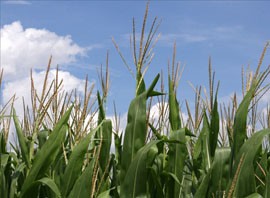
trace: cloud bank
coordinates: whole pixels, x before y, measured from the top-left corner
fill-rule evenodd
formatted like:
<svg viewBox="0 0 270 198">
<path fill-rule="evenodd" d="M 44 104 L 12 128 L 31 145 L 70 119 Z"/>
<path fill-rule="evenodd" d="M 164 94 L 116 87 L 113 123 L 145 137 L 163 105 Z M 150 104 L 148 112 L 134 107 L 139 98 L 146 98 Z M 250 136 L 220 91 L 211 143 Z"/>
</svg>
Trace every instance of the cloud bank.
<svg viewBox="0 0 270 198">
<path fill-rule="evenodd" d="M 45 29 L 40 29 L 30 28 L 24 29 L 22 25 L 19 21 L 17 21 L 7 25 L 4 25 L 1 29 L 1 66 L 4 70 L 4 80 L 12 80 L 20 78 L 29 76 L 30 69 L 42 69 L 46 68 L 49 58 L 52 54 L 53 58 L 52 66 L 56 64 L 65 65 L 76 61 L 76 57 L 84 55 L 86 53 L 86 49 L 80 46 L 73 42 L 70 35 L 64 36 L 60 36 L 55 33 Z"/>
</svg>

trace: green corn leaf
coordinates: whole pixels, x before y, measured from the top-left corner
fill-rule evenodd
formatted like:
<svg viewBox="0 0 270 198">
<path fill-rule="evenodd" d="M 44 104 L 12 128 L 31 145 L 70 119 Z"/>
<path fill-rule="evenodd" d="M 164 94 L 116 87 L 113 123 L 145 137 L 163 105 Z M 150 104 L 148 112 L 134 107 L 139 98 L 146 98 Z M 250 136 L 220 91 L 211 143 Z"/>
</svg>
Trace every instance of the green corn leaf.
<svg viewBox="0 0 270 198">
<path fill-rule="evenodd" d="M 33 164 L 25 181 L 22 187 L 21 197 L 24 197 L 24 194 L 32 184 L 34 182 L 45 175 L 49 167 L 54 161 L 57 155 L 66 136 L 67 128 L 67 124 L 69 117 L 71 113 L 72 107 L 63 115 L 63 116 L 56 125 L 49 137 L 47 141 L 44 143 L 43 147 L 39 150 L 38 151 L 35 158 L 34 159 Z"/>
<path fill-rule="evenodd" d="M 100 156 L 99 161 L 100 159 L 100 164 L 102 171 L 106 171 L 105 170 L 109 162 L 110 154 L 111 143 L 112 135 L 112 125 L 111 120 L 107 120 L 109 119 L 105 120 L 104 121 L 100 129 L 100 131 L 102 135 L 101 142 L 102 140 L 101 145 Z"/>
<path fill-rule="evenodd" d="M 57 198 L 60 198 L 61 196 L 61 194 L 58 188 L 58 187 L 53 180 L 47 177 L 45 177 L 43 178 L 38 180 L 32 183 L 31 185 L 24 194 L 24 197 L 30 198 L 34 198 L 37 197 L 37 196 L 33 194 L 34 189 L 38 189 L 38 186 L 41 185 L 41 184 L 46 186 L 49 187 L 50 190 L 54 193 Z"/>
<path fill-rule="evenodd" d="M 105 112 L 103 107 L 103 103 L 99 92 L 98 90 L 97 95 L 98 102 L 99 108 L 98 119 L 98 123 L 99 125 L 104 118 L 105 120 Z"/>
<path fill-rule="evenodd" d="M 62 183 L 61 188 L 62 195 L 65 197 L 69 194 L 75 182 L 80 175 L 82 170 L 83 163 L 85 158 L 85 153 L 86 155 L 89 145 L 90 141 L 93 140 L 94 137 L 96 133 L 100 128 L 102 126 L 103 122 L 98 126 L 98 127 L 93 130 L 82 139 L 81 142 L 76 145 L 73 150 L 70 156 L 69 161 L 65 170 L 64 174 L 61 178 Z"/>
<path fill-rule="evenodd" d="M 97 198 L 109 198 L 110 196 L 110 192 L 116 188 L 112 188 L 110 189 L 105 191 L 99 194 Z"/>
<path fill-rule="evenodd" d="M 129 166 L 134 158 L 139 149 L 144 146 L 146 138 L 147 131 L 146 114 L 146 102 L 148 97 L 152 96 L 153 92 L 153 90 L 159 78 L 159 75 L 157 75 L 153 82 L 148 90 L 139 95 L 134 99 L 132 101 L 129 108 L 128 113 L 127 124 L 125 132 L 123 147 L 123 151 L 121 157 L 121 181 L 125 180 L 124 179 Z"/>
<path fill-rule="evenodd" d="M 137 74 L 136 85 L 136 96 L 138 96 L 144 92 L 145 92 L 146 88 L 145 83 L 143 77 L 140 70 L 139 72 L 138 70 Z"/>
<path fill-rule="evenodd" d="M 254 81 L 250 89 L 246 94 L 238 108 L 236 112 L 234 121 L 233 130 L 233 143 L 232 148 L 231 165 L 231 167 L 233 163 L 235 158 L 237 155 L 241 147 L 244 143 L 247 138 L 246 129 L 247 121 L 248 109 L 251 101 L 254 96 L 256 88 L 257 88 L 257 83 Z"/>
<path fill-rule="evenodd" d="M 210 152 L 212 158 L 214 157 L 216 148 L 217 146 L 219 130 L 219 120 L 218 107 L 217 96 L 217 92 L 216 94 L 214 104 L 211 114 L 210 132 L 209 136 Z"/>
<path fill-rule="evenodd" d="M 257 193 L 254 193 L 250 195 L 245 197 L 246 198 L 263 198 L 263 196 L 261 196 L 261 195 Z"/>
<path fill-rule="evenodd" d="M 203 127 L 201 131 L 197 141 L 194 147 L 193 158 L 196 164 L 199 163 L 200 165 L 201 166 L 197 168 L 206 171 L 210 169 L 211 164 L 210 147 L 209 142 L 209 138 L 210 128 L 206 113 L 204 113 L 203 122 Z M 201 156 L 202 162 L 196 162 L 197 161 L 200 159 Z"/>
<path fill-rule="evenodd" d="M 2 154 L 7 152 L 6 149 L 6 142 L 3 130 L 0 132 L 0 153 Z"/>
<path fill-rule="evenodd" d="M 233 176 L 235 179 L 235 181 L 231 181 L 231 184 L 230 184 L 228 189 L 231 194 L 233 191 L 233 197 L 244 197 L 256 192 L 256 186 L 254 168 L 254 160 L 257 156 L 258 152 L 262 145 L 262 141 L 265 136 L 270 134 L 270 129 L 266 129 L 255 133 L 255 134 L 244 143 L 239 152 L 236 158 L 235 163 L 233 169 Z M 237 167 L 241 167 L 240 169 Z"/>
<path fill-rule="evenodd" d="M 270 197 L 270 185 L 266 185 L 266 187 L 264 197 Z M 270 184 L 270 166 L 266 176 L 266 184 Z"/>
<path fill-rule="evenodd" d="M 188 154 L 186 146 L 186 140 L 185 135 L 186 135 L 185 131 L 185 127 L 181 129 L 176 131 L 172 131 L 172 132 L 170 136 L 170 140 L 176 140 L 181 142 L 182 143 L 169 144 L 168 159 L 168 171 L 174 174 L 179 181 L 182 181 L 183 175 L 184 165 L 185 167 L 185 161 Z M 172 197 L 179 197 L 180 195 L 180 184 L 172 180 L 169 183 L 170 187 L 169 190 L 170 188 L 169 196 Z"/>
<path fill-rule="evenodd" d="M 209 184 L 209 190 L 208 197 L 211 197 L 211 195 L 215 195 L 215 197 L 221 197 L 218 195 L 221 195 L 226 191 L 227 185 L 229 182 L 229 172 L 230 160 L 231 148 L 217 148 L 216 151 L 214 159 L 212 164 L 211 171 L 211 180 Z M 209 175 L 210 173 L 210 172 L 208 173 Z"/>
<path fill-rule="evenodd" d="M 158 152 L 157 144 L 162 141 L 158 140 L 154 140 L 144 146 L 139 150 L 131 164 L 127 172 L 125 179 L 121 185 L 120 197 L 126 197 L 133 198 L 141 196 L 146 196 L 147 192 L 147 179 L 149 171 L 148 167 L 149 167 L 153 164 L 154 159 Z"/>
<path fill-rule="evenodd" d="M 12 176 L 12 180 L 11 182 L 10 189 L 9 198 L 13 198 L 17 197 L 14 195 L 16 194 L 18 189 L 17 188 L 18 184 L 18 180 L 21 175 L 22 175 L 24 170 L 26 166 L 25 163 L 22 163 L 18 165 L 18 168 L 17 166 Z"/>
<path fill-rule="evenodd" d="M 39 144 L 38 143 L 39 147 L 40 148 L 41 148 L 47 140 L 48 134 L 49 136 L 49 131 L 47 130 L 43 130 L 38 132 L 38 136 L 37 136 Z"/>
<path fill-rule="evenodd" d="M 81 175 L 80 176 L 76 181 L 73 188 L 68 197 L 71 198 L 80 197 L 84 198 L 85 197 L 90 197 L 92 188 L 92 180 L 94 168 L 95 162 L 97 160 L 93 159 L 88 165 Z"/>
<path fill-rule="evenodd" d="M 29 150 L 27 146 L 27 140 L 23 134 L 18 118 L 17 118 L 15 109 L 13 109 L 13 118 L 15 126 L 18 139 L 19 143 L 22 156 L 23 159 L 28 168 L 30 168 L 31 164 L 30 166 L 29 154 Z"/>
<path fill-rule="evenodd" d="M 210 175 L 211 169 L 203 178 L 202 182 L 199 187 L 195 194 L 194 198 L 198 198 L 207 197 L 208 188 L 209 188 L 210 177 L 211 173 Z"/>
<path fill-rule="evenodd" d="M 175 131 L 181 128 L 181 124 L 179 112 L 179 105 L 177 100 L 176 97 L 173 86 L 173 83 L 169 75 L 169 119 L 172 130 Z"/>
</svg>

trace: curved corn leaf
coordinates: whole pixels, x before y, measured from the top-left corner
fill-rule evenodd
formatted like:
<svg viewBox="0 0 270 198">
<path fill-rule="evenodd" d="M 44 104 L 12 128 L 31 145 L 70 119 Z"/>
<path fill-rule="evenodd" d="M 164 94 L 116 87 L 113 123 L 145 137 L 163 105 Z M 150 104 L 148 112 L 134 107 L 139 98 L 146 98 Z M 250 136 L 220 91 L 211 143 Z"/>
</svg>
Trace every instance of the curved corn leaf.
<svg viewBox="0 0 270 198">
<path fill-rule="evenodd" d="M 33 196 L 33 189 L 37 189 L 39 185 L 43 184 L 44 185 L 50 188 L 51 191 L 55 194 L 57 198 L 60 198 L 61 196 L 61 194 L 58 188 L 58 187 L 53 180 L 47 177 L 45 177 L 43 178 L 38 180 L 32 183 L 31 185 L 24 194 L 24 197 L 30 198 L 31 197 L 35 197 L 37 196 Z"/>
<path fill-rule="evenodd" d="M 87 152 L 90 141 L 94 138 L 95 134 L 100 127 L 101 125 L 102 127 L 103 121 L 98 127 L 91 131 L 88 135 L 84 137 L 80 143 L 75 146 L 70 156 L 70 158 L 66 168 L 64 174 L 61 179 L 62 183 L 61 190 L 63 197 L 67 197 L 67 196 L 70 192 L 75 182 L 81 173 L 83 164 L 85 157 L 85 155 Z"/>
<path fill-rule="evenodd" d="M 265 136 L 270 134 L 270 129 L 266 129 L 255 133 L 252 137 L 247 140 L 241 148 L 236 158 L 236 160 L 233 169 L 233 175 L 235 179 L 235 181 L 231 181 L 231 185 L 229 186 L 230 188 L 228 189 L 231 195 L 233 192 L 233 197 L 244 197 L 256 192 L 256 186 L 254 170 L 254 166 L 253 164 L 258 152 L 262 145 L 262 141 Z M 240 169 L 237 167 L 241 167 Z"/>
<path fill-rule="evenodd" d="M 154 140 L 144 146 L 139 150 L 131 164 L 127 172 L 125 179 L 121 185 L 120 197 L 125 197 L 134 198 L 140 196 L 146 196 L 147 194 L 147 179 L 149 171 L 149 169 L 148 169 L 152 164 L 156 155 L 157 155 L 158 151 L 157 144 L 162 141 L 158 140 Z"/>
<path fill-rule="evenodd" d="M 84 198 L 85 197 L 90 197 L 92 188 L 92 180 L 94 168 L 95 162 L 97 160 L 93 159 L 91 161 L 80 176 L 76 181 L 73 188 L 70 193 L 68 197 L 71 198 L 80 197 Z"/>
<path fill-rule="evenodd" d="M 24 197 L 24 194 L 32 184 L 34 182 L 38 179 L 43 177 L 47 171 L 50 165 L 52 164 L 56 157 L 66 136 L 67 128 L 67 124 L 72 108 L 72 106 L 63 116 L 56 125 L 49 137 L 47 141 L 44 143 L 43 147 L 39 150 L 38 151 L 34 159 L 33 164 L 25 181 L 22 187 L 21 197 Z"/>
<path fill-rule="evenodd" d="M 27 146 L 27 140 L 23 134 L 18 118 L 17 118 L 15 109 L 13 107 L 13 118 L 15 126 L 18 139 L 19 143 L 22 156 L 23 161 L 24 161 L 28 168 L 30 168 L 29 151 L 28 147 Z"/>
<path fill-rule="evenodd" d="M 124 181 L 125 176 L 129 166 L 134 158 L 139 149 L 143 147 L 145 143 L 146 139 L 147 130 L 146 115 L 146 102 L 147 98 L 151 96 L 157 92 L 153 92 L 153 90 L 159 78 L 159 75 L 157 75 L 153 82 L 148 90 L 139 95 L 134 99 L 132 101 L 129 108 L 128 113 L 127 124 L 125 132 L 123 147 L 123 151 L 121 157 L 121 176 L 120 174 L 121 181 Z"/>
</svg>

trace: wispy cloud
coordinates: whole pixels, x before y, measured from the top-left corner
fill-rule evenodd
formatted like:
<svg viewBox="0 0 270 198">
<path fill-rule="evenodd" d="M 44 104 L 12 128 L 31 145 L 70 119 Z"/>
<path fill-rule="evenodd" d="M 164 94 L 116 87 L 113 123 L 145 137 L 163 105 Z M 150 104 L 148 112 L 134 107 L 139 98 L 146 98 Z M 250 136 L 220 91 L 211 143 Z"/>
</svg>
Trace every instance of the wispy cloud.
<svg viewBox="0 0 270 198">
<path fill-rule="evenodd" d="M 180 32 L 172 33 L 166 33 L 161 35 L 160 42 L 162 42 L 162 44 L 166 44 L 171 46 L 171 44 L 175 42 L 188 43 L 199 43 L 213 41 L 222 41 L 240 39 L 241 31 L 244 29 L 240 26 L 224 26 L 208 27 L 200 26 L 196 28 L 195 27 L 191 27 L 183 28 L 184 30 Z"/>
<path fill-rule="evenodd" d="M 231 40 L 229 41 L 235 40 L 240 41 L 244 39 L 245 41 L 245 37 L 243 37 L 243 32 L 244 28 L 243 27 L 239 25 L 229 26 L 215 26 L 209 27 L 202 24 L 190 23 L 192 24 L 186 25 L 188 24 L 183 25 L 183 26 L 182 30 L 173 32 L 161 32 L 161 35 L 159 39 L 159 43 L 166 46 L 171 46 L 174 42 L 187 43 L 189 44 L 194 43 L 198 43 L 216 41 L 226 41 Z M 123 34 L 120 36 L 121 40 L 120 44 L 121 46 L 122 42 L 126 44 L 128 39 L 129 41 L 130 39 L 131 33 L 127 34 Z M 136 40 L 139 41 L 140 35 L 139 33 L 136 33 Z"/>
<path fill-rule="evenodd" d="M 21 5 L 29 5 L 32 3 L 30 1 L 20 0 L 5 0 L 4 3 L 6 4 Z"/>
</svg>

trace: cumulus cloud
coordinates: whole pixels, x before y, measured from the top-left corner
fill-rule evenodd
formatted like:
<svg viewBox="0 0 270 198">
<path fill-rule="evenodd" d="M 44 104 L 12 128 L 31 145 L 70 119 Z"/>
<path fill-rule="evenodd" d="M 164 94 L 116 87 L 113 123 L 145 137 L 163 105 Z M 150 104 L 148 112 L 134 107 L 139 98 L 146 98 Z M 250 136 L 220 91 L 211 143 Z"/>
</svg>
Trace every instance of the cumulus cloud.
<svg viewBox="0 0 270 198">
<path fill-rule="evenodd" d="M 55 33 L 45 29 L 40 29 L 30 28 L 24 29 L 22 25 L 19 21 L 17 21 L 7 25 L 4 25 L 1 29 L 1 66 L 4 70 L 4 74 L 5 80 L 15 79 L 28 76 L 31 68 L 36 69 L 42 69 L 46 68 L 49 58 L 52 54 L 53 58 L 52 65 L 58 64 L 63 65 L 76 61 L 76 57 L 79 55 L 83 55 L 86 53 L 86 49 L 77 45 L 77 44 L 72 41 L 71 36 L 60 36 Z"/>
</svg>

